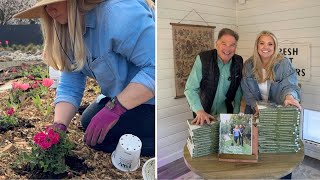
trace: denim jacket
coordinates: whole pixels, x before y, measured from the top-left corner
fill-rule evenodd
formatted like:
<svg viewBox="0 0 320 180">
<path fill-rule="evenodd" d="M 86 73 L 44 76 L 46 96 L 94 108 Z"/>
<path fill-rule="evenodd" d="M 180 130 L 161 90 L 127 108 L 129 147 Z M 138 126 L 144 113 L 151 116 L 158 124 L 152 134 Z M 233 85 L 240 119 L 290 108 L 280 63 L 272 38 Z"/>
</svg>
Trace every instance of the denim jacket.
<svg viewBox="0 0 320 180">
<path fill-rule="evenodd" d="M 286 95 L 291 95 L 300 102 L 301 96 L 301 92 L 299 86 L 298 88 L 298 83 L 297 76 L 296 72 L 288 58 L 285 57 L 283 60 L 281 60 L 274 65 L 275 80 L 268 83 L 268 88 L 270 88 L 268 100 L 277 104 L 283 104 Z M 251 107 L 251 110 L 253 110 L 256 105 L 256 102 L 262 100 L 262 98 L 258 85 L 257 81 L 252 73 L 253 64 L 253 60 L 251 56 L 244 64 L 244 69 L 243 78 L 241 82 L 241 85 L 247 105 L 246 108 Z M 247 113 L 252 111 L 245 109 Z"/>
<path fill-rule="evenodd" d="M 59 84 L 57 90 L 57 94 L 55 104 L 61 102 L 68 102 L 72 104 L 77 108 L 79 107 L 83 96 L 87 76 L 96 79 L 101 89 L 101 93 L 106 96 L 111 98 L 119 94 L 130 83 L 138 83 L 155 92 L 155 20 L 154 11 L 146 4 L 145 0 L 108 0 L 99 4 L 92 10 L 85 14 L 85 27 L 84 38 L 87 56 L 87 60 L 82 70 L 77 72 L 62 72 Z M 155 99 L 153 98 L 148 101 L 144 104 L 154 104 Z"/>
</svg>

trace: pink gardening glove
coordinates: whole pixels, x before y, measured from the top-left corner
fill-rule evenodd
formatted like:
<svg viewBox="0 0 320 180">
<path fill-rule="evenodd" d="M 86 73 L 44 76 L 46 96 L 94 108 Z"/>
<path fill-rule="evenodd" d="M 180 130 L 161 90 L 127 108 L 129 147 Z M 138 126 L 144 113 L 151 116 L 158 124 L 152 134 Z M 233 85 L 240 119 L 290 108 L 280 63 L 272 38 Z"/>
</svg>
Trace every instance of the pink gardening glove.
<svg viewBox="0 0 320 180">
<path fill-rule="evenodd" d="M 64 124 L 58 123 L 54 123 L 54 124 L 50 126 L 54 129 L 58 129 L 64 132 L 68 131 L 67 130 L 67 128 Z"/>
<path fill-rule="evenodd" d="M 94 146 L 98 143 L 102 143 L 105 137 L 108 132 L 117 122 L 122 114 L 126 112 L 126 109 L 118 102 L 116 98 L 115 97 L 114 105 L 109 106 L 107 105 L 111 102 L 109 101 L 106 106 L 106 107 L 102 108 L 92 119 L 87 128 L 85 132 L 84 138 L 85 142 L 89 145 Z"/>
</svg>

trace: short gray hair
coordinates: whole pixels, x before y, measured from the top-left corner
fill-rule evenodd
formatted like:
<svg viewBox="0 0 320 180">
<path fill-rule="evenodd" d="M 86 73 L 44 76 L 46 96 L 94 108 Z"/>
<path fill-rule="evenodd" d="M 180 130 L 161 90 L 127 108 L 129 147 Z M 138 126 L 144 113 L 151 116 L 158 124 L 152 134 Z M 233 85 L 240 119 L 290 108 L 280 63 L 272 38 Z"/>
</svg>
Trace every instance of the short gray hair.
<svg viewBox="0 0 320 180">
<path fill-rule="evenodd" d="M 239 37 L 238 33 L 228 28 L 224 28 L 220 30 L 218 36 L 218 40 L 224 35 L 229 35 L 233 36 L 236 40 L 237 41 L 238 41 Z"/>
</svg>

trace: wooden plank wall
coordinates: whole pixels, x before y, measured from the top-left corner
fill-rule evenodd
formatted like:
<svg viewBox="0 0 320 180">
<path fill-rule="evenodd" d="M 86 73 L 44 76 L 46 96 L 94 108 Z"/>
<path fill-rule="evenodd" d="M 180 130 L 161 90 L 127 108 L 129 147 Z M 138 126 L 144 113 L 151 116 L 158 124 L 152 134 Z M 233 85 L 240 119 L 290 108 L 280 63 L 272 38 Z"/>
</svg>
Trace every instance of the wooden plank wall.
<svg viewBox="0 0 320 180">
<path fill-rule="evenodd" d="M 162 166 L 182 157 L 183 146 L 186 142 L 187 134 L 187 129 L 186 120 L 193 117 L 185 98 L 178 99 L 174 99 L 175 95 L 174 68 L 173 53 L 172 31 L 170 23 L 177 23 L 179 22 L 187 24 L 207 25 L 202 19 L 202 18 L 211 26 L 216 26 L 215 33 L 215 40 L 220 29 L 226 27 L 236 30 L 236 0 L 161 0 L 157 2 L 157 61 L 157 97 L 157 147 L 158 167 Z M 187 16 L 190 11 L 191 13 Z"/>
</svg>

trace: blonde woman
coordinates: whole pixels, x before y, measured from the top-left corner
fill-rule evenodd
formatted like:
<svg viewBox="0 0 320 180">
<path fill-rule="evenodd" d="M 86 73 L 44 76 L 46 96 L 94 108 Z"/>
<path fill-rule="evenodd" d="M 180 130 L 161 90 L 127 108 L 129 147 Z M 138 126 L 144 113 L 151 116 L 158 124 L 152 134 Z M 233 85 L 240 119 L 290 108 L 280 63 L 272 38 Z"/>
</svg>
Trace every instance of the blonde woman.
<svg viewBox="0 0 320 180">
<path fill-rule="evenodd" d="M 255 43 L 253 56 L 248 59 L 244 64 L 243 73 L 243 78 L 241 82 L 241 85 L 247 105 L 244 113 L 258 114 L 257 101 L 269 101 L 286 106 L 289 105 L 293 105 L 300 109 L 302 108 L 299 103 L 300 99 L 300 89 L 298 86 L 298 82 L 296 72 L 288 58 L 284 57 L 279 51 L 277 39 L 274 34 L 268 31 L 262 31 L 257 37 Z"/>
<path fill-rule="evenodd" d="M 154 104 L 155 80 L 155 24 L 154 3 L 149 0 L 41 0 L 29 9 L 15 15 L 16 18 L 41 18 L 41 23 L 44 41 L 44 61 L 52 67 L 63 72 L 57 90 L 55 105 L 54 126 L 65 131 L 80 105 L 85 87 L 87 76 L 96 79 L 101 89 L 102 95 L 85 110 L 81 118 L 81 123 L 86 130 L 84 139 L 87 144 L 97 149 L 112 152 L 115 148 L 120 137 L 124 134 L 134 134 L 142 140 L 142 155 L 154 156 L 155 140 L 155 108 Z"/>
</svg>

